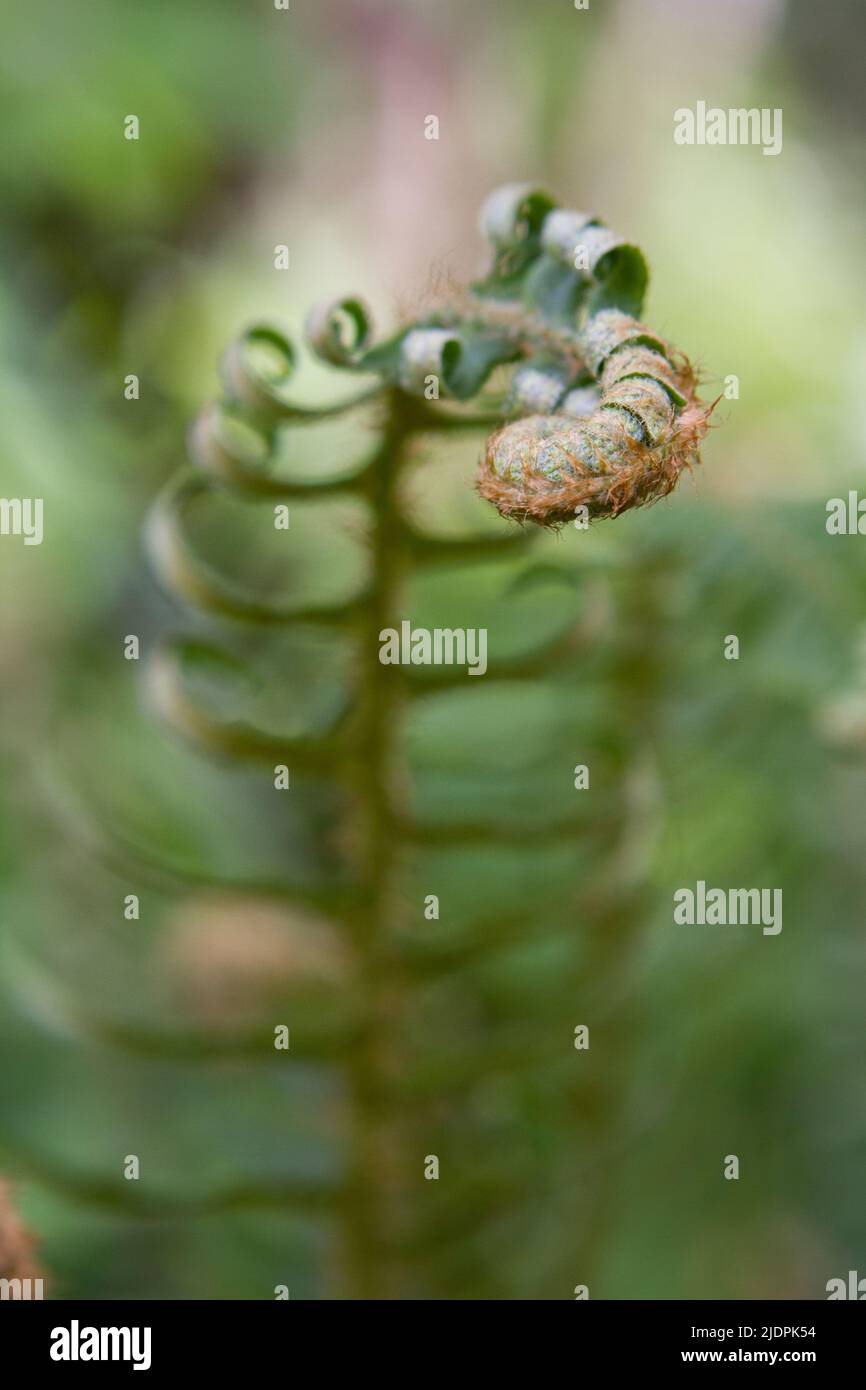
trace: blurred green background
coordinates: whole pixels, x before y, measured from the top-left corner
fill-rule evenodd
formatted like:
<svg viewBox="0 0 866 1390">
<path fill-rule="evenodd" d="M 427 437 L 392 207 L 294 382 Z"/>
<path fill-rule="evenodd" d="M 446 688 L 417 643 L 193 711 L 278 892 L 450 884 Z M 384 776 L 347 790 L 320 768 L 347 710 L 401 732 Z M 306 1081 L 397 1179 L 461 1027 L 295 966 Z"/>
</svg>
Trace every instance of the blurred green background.
<svg viewBox="0 0 866 1390">
<path fill-rule="evenodd" d="M 593 1298 L 823 1298 L 826 1282 L 866 1260 L 863 989 L 866 783 L 866 555 L 861 538 L 826 535 L 825 502 L 862 484 L 864 430 L 864 18 L 855 0 L 653 0 L 406 2 L 200 0 L 3 4 L 0 62 L 0 492 L 45 498 L 45 543 L 0 540 L 4 774 L 0 871 L 0 1171 L 14 1178 L 54 1296 L 90 1298 L 271 1298 L 277 1284 L 299 1297 L 569 1298 L 585 1282 Z M 332 789 L 302 779 L 285 811 L 260 770 L 210 760 L 162 730 L 142 704 L 138 667 L 122 659 L 123 638 L 198 630 L 150 579 L 138 539 L 149 502 L 182 462 L 187 421 L 214 392 L 220 350 L 250 320 L 272 318 L 297 335 L 311 302 L 357 290 L 387 330 L 441 283 L 475 275 L 483 261 L 476 209 L 494 186 L 527 179 L 635 239 L 652 267 L 646 320 L 700 362 L 709 398 L 735 373 L 741 393 L 717 406 L 700 473 L 654 510 L 541 541 L 522 588 L 520 562 L 413 576 L 405 607 L 417 623 L 487 625 L 500 651 L 540 653 L 532 678 L 429 693 L 414 705 L 399 744 L 408 802 L 425 824 L 454 831 L 396 847 L 392 915 L 379 926 L 401 964 L 376 999 L 402 1091 L 384 1116 L 357 1093 L 352 1015 L 368 1001 L 339 923 L 255 886 L 333 882 L 343 858 Z M 229 571 L 269 587 L 349 590 L 365 554 L 359 518 L 296 525 L 281 570 L 248 509 L 229 500 L 201 525 L 200 544 Z M 263 723 L 310 722 L 341 699 L 347 653 L 309 629 L 276 641 L 245 637 L 262 677 L 247 699 Z M 470 489 L 480 438 L 419 449 L 411 478 L 419 514 L 431 529 L 497 529 Z M 696 882 L 784 889 L 784 931 L 673 927 L 672 893 Z M 672 112 L 696 104 L 784 108 L 784 150 L 675 146 Z M 375 423 L 323 426 L 303 439 L 303 465 L 320 472 L 369 451 Z M 380 1182 L 365 1218 L 348 1217 L 332 1193 L 370 1145 Z M 302 365 L 295 394 L 324 402 L 345 388 L 332 372 Z M 360 1266 L 345 1255 L 345 1221 L 371 1225 Z M 555 670 L 540 651 L 550 630 L 576 632 Z M 300 1050 L 273 1054 L 273 1021 L 296 1028 Z M 574 764 L 591 766 L 591 791 L 572 790 Z M 123 920 L 125 894 L 141 894 L 141 921 Z M 122 1179 L 125 1155 L 141 1158 L 140 1183 Z M 441 896 L 441 921 L 424 921 L 426 894 Z M 722 660 L 726 634 L 740 636 L 740 661 Z M 571 1047 L 578 1023 L 590 1025 L 589 1053 Z M 438 1185 L 422 1179 L 428 1153 L 443 1165 Z M 273 269 L 275 244 L 290 246 L 291 270 Z M 140 116 L 140 141 L 122 139 L 126 114 Z M 141 400 L 123 400 L 127 373 L 141 377 Z M 721 1178 L 729 1153 L 740 1156 L 740 1182 Z M 426 115 L 440 117 L 440 140 L 423 139 Z"/>
</svg>

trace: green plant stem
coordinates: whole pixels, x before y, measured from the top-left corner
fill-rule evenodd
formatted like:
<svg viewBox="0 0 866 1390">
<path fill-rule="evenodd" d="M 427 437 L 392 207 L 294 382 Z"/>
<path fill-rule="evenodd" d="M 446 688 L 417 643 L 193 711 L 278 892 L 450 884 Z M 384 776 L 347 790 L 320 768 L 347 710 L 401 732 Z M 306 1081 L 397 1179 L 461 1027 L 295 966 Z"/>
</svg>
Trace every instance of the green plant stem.
<svg viewBox="0 0 866 1390">
<path fill-rule="evenodd" d="M 351 771 L 356 870 L 360 887 L 360 906 L 350 922 L 357 970 L 356 983 L 363 1002 L 365 1025 L 349 1062 L 351 1125 L 348 1194 L 344 1220 L 345 1269 L 348 1295 L 355 1299 L 392 1298 L 399 1284 L 395 1264 L 401 1194 L 405 1188 L 405 1156 L 391 1104 L 405 991 L 389 948 L 390 932 L 398 906 L 395 900 L 394 875 L 397 853 L 395 826 L 400 822 L 395 760 L 395 732 L 399 716 L 399 686 L 379 660 L 379 631 L 392 624 L 409 556 L 397 508 L 397 484 L 415 414 L 411 402 L 395 390 L 387 399 L 387 420 L 379 454 L 368 476 L 366 491 L 371 513 L 371 589 L 358 625 L 356 756 Z"/>
</svg>

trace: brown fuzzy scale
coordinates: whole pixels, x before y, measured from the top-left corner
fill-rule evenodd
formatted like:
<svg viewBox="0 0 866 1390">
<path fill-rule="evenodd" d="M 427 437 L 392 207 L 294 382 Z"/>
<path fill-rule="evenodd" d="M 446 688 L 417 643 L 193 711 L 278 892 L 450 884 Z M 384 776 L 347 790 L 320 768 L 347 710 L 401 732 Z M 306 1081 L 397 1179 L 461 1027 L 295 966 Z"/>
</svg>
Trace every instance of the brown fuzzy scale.
<svg viewBox="0 0 866 1390">
<path fill-rule="evenodd" d="M 42 1277 L 34 1257 L 35 1241 L 21 1221 L 15 1208 L 10 1187 L 5 1180 L 0 1179 L 0 1278 L 21 1280 Z"/>
<path fill-rule="evenodd" d="M 503 427 L 488 438 L 477 481 L 479 494 L 494 505 L 502 515 L 554 528 L 574 518 L 578 507 L 586 507 L 590 519 L 612 518 L 634 507 L 650 504 L 672 491 L 682 471 L 700 463 L 700 444 L 707 431 L 712 408 L 697 399 L 695 373 L 688 360 L 679 351 L 665 351 L 674 368 L 676 384 L 687 404 L 675 412 L 671 425 L 653 445 L 629 437 L 624 428 L 610 421 L 611 457 L 598 457 L 599 472 L 589 470 L 571 451 L 563 450 L 567 464 L 575 470 L 573 475 L 557 482 L 527 466 L 520 481 L 500 476 L 493 465 L 494 455 L 508 445 L 508 433 L 527 422 L 518 421 Z M 576 422 L 562 416 L 562 433 L 573 431 Z M 599 421 L 602 411 L 592 417 Z"/>
</svg>

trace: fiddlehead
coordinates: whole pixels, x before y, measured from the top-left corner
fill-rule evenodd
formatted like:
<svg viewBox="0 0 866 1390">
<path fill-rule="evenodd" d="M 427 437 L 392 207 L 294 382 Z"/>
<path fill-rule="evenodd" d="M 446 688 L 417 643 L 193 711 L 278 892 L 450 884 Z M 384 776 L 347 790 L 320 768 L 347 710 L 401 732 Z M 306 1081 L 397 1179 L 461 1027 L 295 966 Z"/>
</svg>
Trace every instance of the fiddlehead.
<svg viewBox="0 0 866 1390">
<path fill-rule="evenodd" d="M 535 366 L 524 366 L 515 373 L 511 405 L 523 417 L 494 434 L 487 443 L 479 480 L 479 492 L 505 515 L 552 525 L 569 520 L 582 507 L 588 518 L 611 516 L 661 497 L 673 488 L 681 471 L 697 463 L 709 412 L 697 398 L 695 374 L 688 360 L 638 320 L 648 275 L 642 254 L 585 214 L 552 209 L 542 215 L 544 204 L 526 189 L 517 187 L 495 193 L 485 209 L 484 223 L 499 249 L 497 265 L 481 292 L 491 293 L 508 280 L 509 257 L 519 255 L 525 267 L 520 280 L 524 299 L 547 316 L 566 324 L 558 353 L 550 347 Z"/>
<path fill-rule="evenodd" d="M 648 277 L 644 255 L 587 214 L 556 208 L 547 196 L 520 184 L 498 189 L 482 209 L 481 226 L 495 249 L 492 271 L 456 304 L 440 306 L 381 345 L 373 345 L 370 315 L 362 300 L 352 297 L 317 307 L 308 317 L 307 332 L 316 355 L 335 367 L 378 375 L 381 389 L 391 385 L 412 397 L 466 401 L 478 395 L 494 368 L 515 363 L 504 411 L 515 418 L 488 437 L 478 479 L 479 492 L 504 515 L 548 525 L 563 523 L 584 507 L 588 518 L 610 517 L 668 494 L 682 470 L 696 465 L 710 410 L 697 397 L 695 372 L 687 358 L 639 320 Z M 253 418 L 266 446 L 279 420 L 308 420 L 324 414 L 292 404 L 280 393 L 294 363 L 294 349 L 277 330 L 259 325 L 228 351 L 223 374 L 234 412 Z M 218 440 L 218 420 L 206 413 L 193 434 L 196 459 L 226 483 L 266 493 L 277 491 L 260 470 Z M 250 349 L 268 350 L 276 362 L 270 374 L 250 366 Z"/>
</svg>

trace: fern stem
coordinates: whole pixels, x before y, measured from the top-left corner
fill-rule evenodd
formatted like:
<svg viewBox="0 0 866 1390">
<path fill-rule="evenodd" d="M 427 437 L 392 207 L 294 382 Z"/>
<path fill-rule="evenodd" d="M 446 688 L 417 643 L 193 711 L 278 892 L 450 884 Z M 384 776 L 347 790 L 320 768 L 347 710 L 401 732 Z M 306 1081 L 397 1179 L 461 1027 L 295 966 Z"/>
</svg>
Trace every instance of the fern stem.
<svg viewBox="0 0 866 1390">
<path fill-rule="evenodd" d="M 351 927 L 365 1024 L 349 1065 L 351 1125 L 348 1195 L 344 1220 L 345 1265 L 350 1298 L 377 1299 L 392 1297 L 395 1289 L 396 1197 L 403 1184 L 402 1156 L 389 1106 L 397 1057 L 395 1046 L 404 998 L 401 978 L 389 951 L 389 935 L 395 909 L 394 882 L 399 814 L 395 784 L 395 731 L 399 715 L 399 687 L 379 660 L 379 632 L 392 623 L 408 558 L 405 528 L 400 524 L 396 487 L 417 412 L 402 393 L 391 391 L 386 402 L 387 418 L 380 449 L 365 483 L 371 518 L 371 578 L 368 599 L 358 622 L 356 755 L 351 768 L 357 882 L 360 887 L 360 907 L 352 916 Z"/>
</svg>

